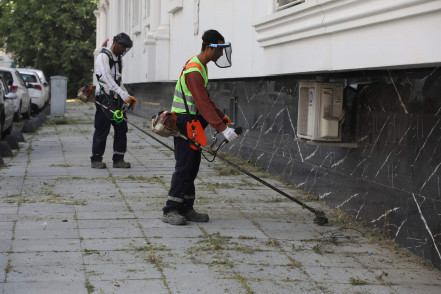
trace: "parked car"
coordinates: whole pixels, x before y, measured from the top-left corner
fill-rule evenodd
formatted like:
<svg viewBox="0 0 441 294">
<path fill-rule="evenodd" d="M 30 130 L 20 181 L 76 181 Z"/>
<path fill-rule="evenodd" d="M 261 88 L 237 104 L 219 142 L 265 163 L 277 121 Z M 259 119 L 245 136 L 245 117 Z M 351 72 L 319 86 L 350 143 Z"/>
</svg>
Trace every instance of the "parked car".
<svg viewBox="0 0 441 294">
<path fill-rule="evenodd" d="M 40 79 L 43 84 L 46 91 L 45 90 L 46 100 L 46 104 L 48 104 L 50 100 L 50 93 L 51 89 L 49 80 L 46 77 L 43 71 L 39 69 L 26 68 L 28 69 L 26 70 L 31 70 L 37 72 L 38 75 Z"/>
<path fill-rule="evenodd" d="M 14 100 L 16 100 L 17 96 L 15 93 L 10 93 L 7 84 L 4 79 L 0 77 L 0 137 L 2 138 L 7 135 L 9 135 L 13 127 L 14 107 Z"/>
<path fill-rule="evenodd" d="M 27 85 L 29 94 L 31 98 L 31 107 L 33 111 L 37 113 L 43 109 L 46 103 L 46 90 L 38 75 L 36 71 L 30 70 L 18 69 L 18 70 L 26 84 Z M 32 85 L 32 87 L 29 86 Z"/>
<path fill-rule="evenodd" d="M 26 118 L 30 118 L 31 108 L 31 101 L 29 93 L 25 83 L 21 75 L 16 68 L 8 68 L 0 67 L 0 77 L 3 77 L 9 87 L 9 91 L 17 95 L 17 99 L 14 100 L 14 120 L 19 121 L 22 117 Z"/>
</svg>

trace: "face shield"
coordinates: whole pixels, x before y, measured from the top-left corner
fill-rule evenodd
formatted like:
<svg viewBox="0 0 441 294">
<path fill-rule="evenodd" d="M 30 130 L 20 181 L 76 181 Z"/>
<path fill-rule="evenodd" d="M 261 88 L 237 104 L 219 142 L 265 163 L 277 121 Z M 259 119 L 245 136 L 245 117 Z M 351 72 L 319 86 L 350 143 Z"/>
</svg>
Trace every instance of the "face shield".
<svg viewBox="0 0 441 294">
<path fill-rule="evenodd" d="M 225 42 L 227 43 L 221 44 L 209 44 L 209 47 L 215 48 L 215 57 L 213 61 L 214 61 L 216 65 L 220 68 L 226 68 L 231 67 L 232 63 L 231 58 L 232 48 L 231 43 Z"/>
<path fill-rule="evenodd" d="M 123 57 L 129 50 L 130 52 L 131 47 L 126 47 L 123 45 L 119 43 L 118 42 L 115 49 L 115 54 L 116 56 L 120 56 Z"/>
</svg>

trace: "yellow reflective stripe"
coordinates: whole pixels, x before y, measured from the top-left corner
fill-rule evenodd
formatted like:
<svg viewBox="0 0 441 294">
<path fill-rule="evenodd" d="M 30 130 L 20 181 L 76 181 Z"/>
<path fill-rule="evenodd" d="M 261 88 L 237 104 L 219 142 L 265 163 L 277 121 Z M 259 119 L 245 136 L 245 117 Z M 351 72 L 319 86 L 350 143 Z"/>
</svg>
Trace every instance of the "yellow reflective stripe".
<svg viewBox="0 0 441 294">
<path fill-rule="evenodd" d="M 184 101 L 183 103 L 182 99 L 175 97 L 175 98 L 172 105 L 172 110 L 170 111 L 174 111 L 177 113 L 185 113 L 186 111 Z M 187 103 L 190 113 L 191 114 L 196 114 L 197 108 L 194 104 Z M 177 99 L 181 100 L 182 101 L 177 101 Z"/>
<path fill-rule="evenodd" d="M 185 110 L 186 108 L 185 109 L 185 104 L 180 102 L 174 101 L 172 105 L 172 107 L 174 107 Z M 195 105 L 188 105 L 189 111 L 196 111 L 197 109 Z"/>
<path fill-rule="evenodd" d="M 184 109 L 179 108 L 172 106 L 171 111 L 176 113 L 179 114 L 185 114 L 186 112 L 186 110 Z M 196 111 L 193 111 L 189 109 L 191 115 L 196 115 Z"/>
<path fill-rule="evenodd" d="M 174 101 L 184 104 L 185 104 L 185 103 L 183 99 L 176 96 L 174 97 Z M 194 102 L 191 102 L 187 100 L 187 104 L 190 105 L 195 105 Z"/>
</svg>

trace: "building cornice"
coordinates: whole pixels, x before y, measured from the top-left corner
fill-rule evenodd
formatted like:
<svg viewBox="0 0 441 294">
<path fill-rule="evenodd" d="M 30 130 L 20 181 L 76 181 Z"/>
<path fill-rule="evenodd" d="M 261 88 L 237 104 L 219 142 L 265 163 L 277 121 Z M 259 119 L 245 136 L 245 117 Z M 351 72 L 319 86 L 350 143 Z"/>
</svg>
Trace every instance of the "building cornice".
<svg viewBox="0 0 441 294">
<path fill-rule="evenodd" d="M 263 47 L 271 46 L 288 42 L 354 29 L 411 17 L 435 12 L 441 10 L 441 0 L 407 0 L 395 1 L 373 0 L 368 1 L 362 0 L 318 0 L 316 1 L 307 1 L 301 4 L 272 14 L 263 18 L 254 25 L 257 35 L 257 41 Z"/>
</svg>

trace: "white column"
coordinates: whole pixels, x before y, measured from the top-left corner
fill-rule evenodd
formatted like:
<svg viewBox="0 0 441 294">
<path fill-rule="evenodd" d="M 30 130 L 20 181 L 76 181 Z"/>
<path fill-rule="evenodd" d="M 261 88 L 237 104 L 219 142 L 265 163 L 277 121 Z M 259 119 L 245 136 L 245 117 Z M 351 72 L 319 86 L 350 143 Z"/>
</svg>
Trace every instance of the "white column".
<svg viewBox="0 0 441 294">
<path fill-rule="evenodd" d="M 95 10 L 94 13 L 96 20 L 96 49 L 100 47 L 99 41 L 100 35 L 101 26 L 100 25 L 101 21 L 100 12 L 99 10 Z"/>
<path fill-rule="evenodd" d="M 156 43 L 156 48 L 157 52 L 155 61 L 156 63 L 156 76 L 157 80 L 170 80 L 169 76 L 170 46 L 170 32 L 168 6 L 164 3 L 161 2 L 158 15 L 160 15 L 160 24 L 156 31 L 156 37 L 155 35 Z"/>
<path fill-rule="evenodd" d="M 108 27 L 108 21 L 107 23 L 108 18 L 107 16 L 108 12 L 108 8 L 109 8 L 107 0 L 103 0 L 105 1 L 101 1 L 99 7 L 101 18 L 101 30 L 100 39 L 98 40 L 100 47 L 103 41 L 104 42 L 105 41 L 107 37 Z"/>
<path fill-rule="evenodd" d="M 120 23 L 121 15 L 120 16 L 121 10 L 120 4 L 121 0 L 109 0 L 109 22 L 110 26 L 108 31 L 107 38 L 109 38 L 109 44 L 111 43 L 113 36 L 114 36 L 122 31 Z"/>
<path fill-rule="evenodd" d="M 150 30 L 152 31 L 156 31 L 156 30 L 160 24 L 161 3 L 161 1 L 159 0 L 150 0 Z"/>
</svg>

